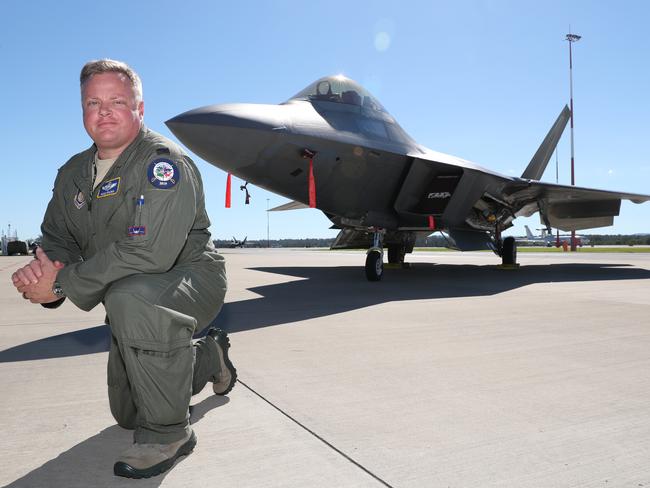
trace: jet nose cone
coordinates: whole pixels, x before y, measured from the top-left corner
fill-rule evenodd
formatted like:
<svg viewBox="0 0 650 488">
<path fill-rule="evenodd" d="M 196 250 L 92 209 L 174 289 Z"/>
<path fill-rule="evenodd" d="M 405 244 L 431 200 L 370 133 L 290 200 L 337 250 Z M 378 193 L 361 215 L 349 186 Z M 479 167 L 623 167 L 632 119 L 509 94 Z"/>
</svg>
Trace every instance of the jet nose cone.
<svg viewBox="0 0 650 488">
<path fill-rule="evenodd" d="M 207 106 L 191 110 L 181 114 L 165 122 L 170 128 L 188 124 L 197 125 L 206 125 L 214 127 L 235 127 L 245 129 L 257 129 L 261 130 L 273 128 L 273 125 L 278 121 L 276 115 L 271 110 L 261 108 L 265 106 L 247 104 L 226 104 Z"/>
<path fill-rule="evenodd" d="M 202 158 L 226 170 L 230 171 L 236 167 L 249 164 L 255 160 L 257 155 L 274 135 L 275 130 L 286 128 L 280 116 L 279 105 L 227 104 L 202 107 L 181 114 L 165 122 L 173 134 L 187 147 Z"/>
</svg>

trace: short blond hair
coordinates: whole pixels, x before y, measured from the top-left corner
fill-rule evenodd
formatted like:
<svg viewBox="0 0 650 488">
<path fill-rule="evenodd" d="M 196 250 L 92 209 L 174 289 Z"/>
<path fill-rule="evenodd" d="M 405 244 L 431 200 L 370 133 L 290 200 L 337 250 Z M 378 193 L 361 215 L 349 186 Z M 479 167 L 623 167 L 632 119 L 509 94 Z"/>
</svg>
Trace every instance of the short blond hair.
<svg viewBox="0 0 650 488">
<path fill-rule="evenodd" d="M 84 84 L 94 75 L 104 73 L 113 72 L 122 74 L 128 78 L 132 85 L 137 103 L 143 101 L 142 88 L 142 83 L 138 74 L 129 66 L 125 62 L 109 59 L 101 59 L 87 62 L 83 67 L 80 74 L 80 86 L 83 91 Z"/>
</svg>

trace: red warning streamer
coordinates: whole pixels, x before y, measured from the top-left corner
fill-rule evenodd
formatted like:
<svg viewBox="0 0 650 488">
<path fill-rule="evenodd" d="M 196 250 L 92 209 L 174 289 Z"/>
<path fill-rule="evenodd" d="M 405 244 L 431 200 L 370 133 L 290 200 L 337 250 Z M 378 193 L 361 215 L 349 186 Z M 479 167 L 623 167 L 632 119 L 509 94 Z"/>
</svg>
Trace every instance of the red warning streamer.
<svg viewBox="0 0 650 488">
<path fill-rule="evenodd" d="M 231 208 L 231 175 L 232 174 L 228 173 L 227 178 L 226 188 L 225 203 L 225 208 Z"/>
<path fill-rule="evenodd" d="M 314 174 L 313 169 L 313 158 L 309 158 L 309 208 L 316 208 L 316 190 Z"/>
</svg>

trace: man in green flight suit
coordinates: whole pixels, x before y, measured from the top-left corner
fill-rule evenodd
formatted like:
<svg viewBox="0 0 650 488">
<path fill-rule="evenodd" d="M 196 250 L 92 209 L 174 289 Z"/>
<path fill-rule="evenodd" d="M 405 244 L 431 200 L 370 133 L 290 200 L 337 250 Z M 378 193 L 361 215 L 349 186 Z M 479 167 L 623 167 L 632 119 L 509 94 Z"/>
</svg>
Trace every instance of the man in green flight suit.
<svg viewBox="0 0 650 488">
<path fill-rule="evenodd" d="M 236 371 L 228 357 L 229 341 L 224 331 L 212 328 L 204 338 L 193 344 L 193 333 L 206 327 L 221 309 L 226 291 L 225 262 L 212 246 L 201 178 L 194 163 L 176 144 L 143 126 L 144 107 L 140 77 L 123 62 L 106 59 L 87 63 L 82 69 L 80 79 L 84 127 L 95 144 L 70 159 L 59 171 L 42 226 L 42 247 L 36 250 L 36 259 L 13 274 L 13 283 L 24 298 L 52 309 L 67 299 L 86 312 L 103 302 L 112 337 L 108 363 L 108 389 L 111 412 L 120 426 L 134 430 L 134 444 L 123 453 L 113 467 L 115 475 L 136 478 L 151 477 L 168 470 L 179 456 L 190 454 L 197 440 L 190 426 L 188 409 L 191 395 L 199 392 L 210 380 L 215 394 L 224 395 L 235 385 Z"/>
</svg>

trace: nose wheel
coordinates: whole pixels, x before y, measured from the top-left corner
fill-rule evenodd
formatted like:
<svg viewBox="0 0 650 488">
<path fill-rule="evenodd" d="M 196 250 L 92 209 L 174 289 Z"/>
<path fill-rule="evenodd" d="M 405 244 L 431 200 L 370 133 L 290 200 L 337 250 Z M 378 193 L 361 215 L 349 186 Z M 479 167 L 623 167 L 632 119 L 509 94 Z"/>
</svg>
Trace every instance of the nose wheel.
<svg viewBox="0 0 650 488">
<path fill-rule="evenodd" d="M 383 273 L 383 252 L 375 249 L 370 249 L 367 254 L 365 266 L 365 271 L 368 281 L 380 281 L 382 277 Z"/>
<path fill-rule="evenodd" d="M 374 230 L 373 243 L 373 247 L 368 250 L 365 265 L 365 274 L 368 281 L 380 281 L 383 275 L 383 236 L 386 231 L 379 229 Z"/>
</svg>

